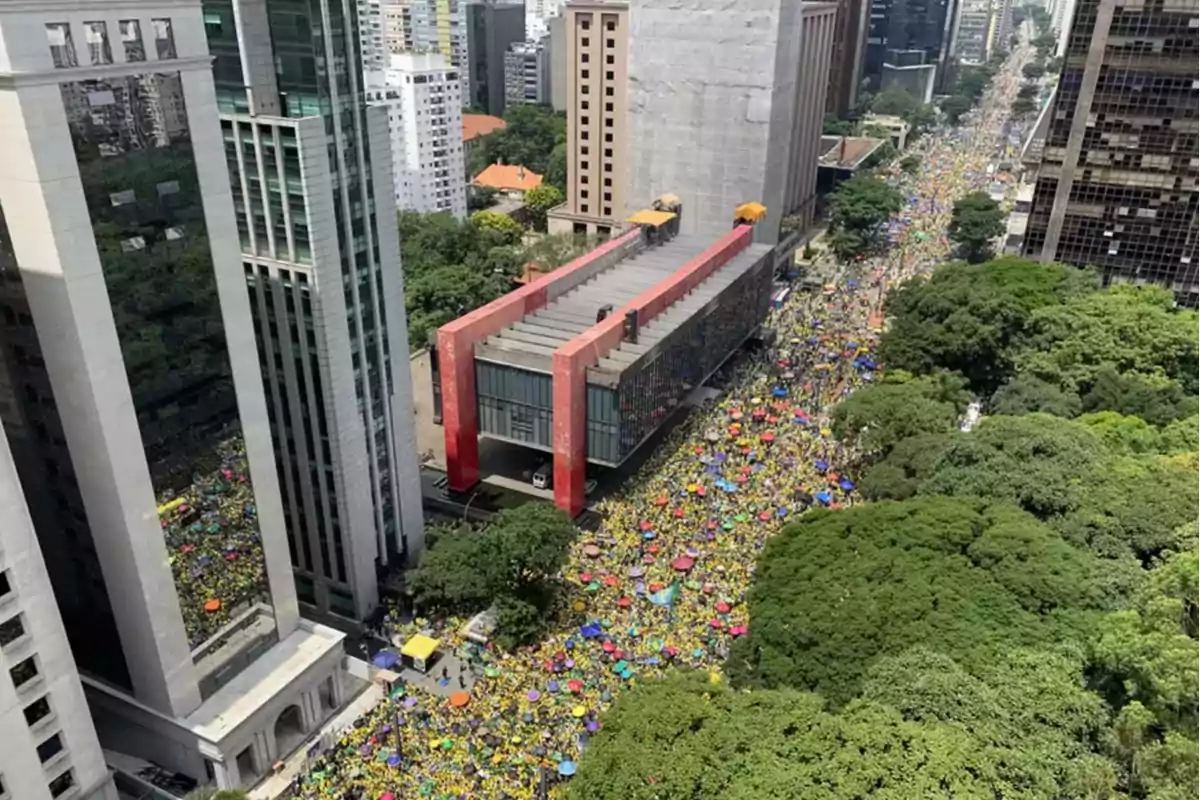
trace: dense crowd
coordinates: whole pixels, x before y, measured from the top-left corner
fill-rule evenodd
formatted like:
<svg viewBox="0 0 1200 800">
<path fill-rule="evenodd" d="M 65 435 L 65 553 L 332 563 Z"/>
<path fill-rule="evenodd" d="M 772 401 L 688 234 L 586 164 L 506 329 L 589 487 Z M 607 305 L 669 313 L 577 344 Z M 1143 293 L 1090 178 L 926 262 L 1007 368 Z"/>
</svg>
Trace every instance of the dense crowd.
<svg viewBox="0 0 1200 800">
<path fill-rule="evenodd" d="M 560 599 L 551 633 L 539 646 L 508 655 L 487 648 L 474 653 L 481 676 L 464 703 L 404 689 L 355 724 L 293 789 L 301 798 L 533 798 L 571 774 L 612 697 L 627 686 L 676 665 L 705 670 L 717 681 L 731 642 L 749 629 L 745 601 L 758 551 L 779 526 L 811 507 L 854 504 L 853 455 L 829 435 L 828 416 L 837 401 L 880 374 L 872 355 L 881 326 L 880 305 L 886 288 L 931 268 L 950 254 L 944 234 L 954 199 L 982 186 L 1007 104 L 1017 84 L 1010 69 L 998 76 L 992 93 L 962 129 L 925 136 L 913 149 L 923 164 L 915 177 L 894 169 L 884 174 L 907 195 L 906 209 L 890 223 L 888 252 L 833 269 L 823 291 L 793 294 L 768 320 L 775 342 L 739 365 L 718 398 L 695 410 L 621 496 L 601 502 L 602 528 L 576 542 L 563 576 L 573 588 Z M 447 649 L 463 648 L 457 619 L 433 628 Z"/>
<path fill-rule="evenodd" d="M 211 637 L 243 610 L 268 593 L 263 550 L 259 534 L 257 514 L 244 445 L 239 436 L 218 445 L 219 465 L 211 471 L 195 476 L 186 490 L 175 496 L 160 498 L 159 514 L 173 577 L 190 646 L 195 647 Z"/>
</svg>

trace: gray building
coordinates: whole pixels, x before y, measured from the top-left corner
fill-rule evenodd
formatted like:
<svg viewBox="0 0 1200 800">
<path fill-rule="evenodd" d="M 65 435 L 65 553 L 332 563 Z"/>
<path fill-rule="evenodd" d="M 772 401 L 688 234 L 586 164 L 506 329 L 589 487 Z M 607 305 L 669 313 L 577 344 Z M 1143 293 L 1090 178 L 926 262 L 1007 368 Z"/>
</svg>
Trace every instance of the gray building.
<svg viewBox="0 0 1200 800">
<path fill-rule="evenodd" d="M 286 523 L 250 306 L 201 5 L 183 0 L 132 0 L 110 4 L 42 0 L 0 3 L 0 120 L 6 122 L 0 157 L 0 260 L 4 274 L 0 367 L 11 390 L 0 416 L 105 758 L 119 773 L 146 761 L 221 788 L 252 784 L 338 710 L 346 683 L 343 634 L 299 618 Z M 60 680 L 63 659 L 31 637 L 0 643 L 0 659 L 20 698 L 34 702 L 49 658 Z M 65 730 L 59 745 L 47 745 L 51 767 L 80 758 L 49 794 L 92 794 L 95 770 L 87 734 Z M 75 725 L 80 709 L 63 708 L 63 722 Z"/>
<path fill-rule="evenodd" d="M 565 14 L 561 13 L 547 20 L 549 32 L 546 41 L 548 51 L 550 104 L 555 111 L 565 112 L 568 106 L 567 91 L 569 75 L 567 63 L 567 30 Z"/>
<path fill-rule="evenodd" d="M 511 44 L 506 54 L 504 71 L 506 103 L 510 105 L 519 104 L 550 104 L 550 80 L 548 37 L 538 42 L 523 42 Z"/>
<path fill-rule="evenodd" d="M 525 42 L 525 11 L 523 2 L 505 2 L 501 0 L 474 0 L 467 4 L 465 13 L 467 66 L 468 74 L 469 98 L 464 98 L 464 104 L 479 109 L 484 113 L 502 117 L 505 107 L 506 88 L 505 79 L 505 59 L 510 45 Z"/>
<path fill-rule="evenodd" d="M 235 206 L 242 278 L 248 297 L 273 444 L 297 596 L 309 613 L 352 621 L 364 619 L 378 604 L 378 571 L 414 558 L 423 545 L 423 519 L 416 452 L 403 287 L 395 214 L 394 181 L 387 108 L 366 105 L 354 36 L 334 36 L 335 30 L 352 28 L 354 18 L 339 1 L 290 4 L 294 16 L 269 14 L 277 0 L 241 4 L 235 16 L 232 0 L 204 0 L 208 42 L 215 57 L 216 101 Z M 308 36 L 296 41 L 296 14 L 303 13 Z M 326 69 L 341 60 L 356 67 L 345 72 Z"/>
<path fill-rule="evenodd" d="M 627 211 L 653 197 L 672 192 L 683 201 L 682 232 L 710 234 L 730 227 L 734 208 L 749 200 L 763 203 L 769 215 L 755 227 L 756 241 L 776 242 L 782 220 L 815 191 L 816 160 L 827 87 L 832 31 L 803 36 L 804 17 L 811 13 L 818 28 L 835 24 L 836 4 L 805 4 L 784 0 L 754 0 L 718 6 L 704 0 L 632 0 L 629 11 L 630 39 L 628 94 L 628 126 Z M 814 183 L 811 191 L 801 187 L 805 180 Z"/>
</svg>

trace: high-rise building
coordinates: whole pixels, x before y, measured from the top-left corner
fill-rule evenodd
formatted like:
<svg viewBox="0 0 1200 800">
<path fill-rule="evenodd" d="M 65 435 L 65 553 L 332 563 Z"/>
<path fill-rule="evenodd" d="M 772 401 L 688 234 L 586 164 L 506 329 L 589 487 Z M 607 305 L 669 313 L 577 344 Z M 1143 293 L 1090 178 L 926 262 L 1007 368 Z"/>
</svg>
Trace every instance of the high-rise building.
<svg viewBox="0 0 1200 800">
<path fill-rule="evenodd" d="M 403 286 L 395 212 L 391 138 L 386 108 L 366 106 L 353 31 L 354 17 L 336 0 L 288 3 L 289 14 L 275 13 L 274 1 L 234 4 L 232 0 L 204 0 L 208 42 L 215 57 L 216 101 L 235 206 L 244 292 L 248 293 L 259 364 L 268 399 L 267 410 L 298 598 L 312 614 L 360 621 L 378 605 L 379 571 L 416 556 L 423 545 L 423 522 L 412 408 Z"/>
<path fill-rule="evenodd" d="M 863 78 L 863 63 L 865 58 L 867 41 L 869 0 L 838 0 L 838 9 L 831 56 L 829 60 L 829 86 L 826 98 L 826 111 L 841 118 L 848 114 L 857 104 Z"/>
<path fill-rule="evenodd" d="M 548 36 L 539 41 L 513 43 L 506 54 L 504 68 L 506 105 L 533 104 L 550 104 L 550 73 Z"/>
<path fill-rule="evenodd" d="M 387 65 L 388 45 L 386 37 L 385 16 L 386 0 L 356 0 L 358 42 L 361 53 L 362 69 L 367 71 L 384 69 Z"/>
<path fill-rule="evenodd" d="M 865 66 L 865 73 L 874 92 L 894 83 L 902 86 L 920 99 L 924 95 L 931 96 L 935 88 L 949 79 L 948 61 L 959 0 L 870 0 L 869 25 Z"/>
<path fill-rule="evenodd" d="M 117 792 L 105 764 L 26 501 L 4 432 L 0 429 L 0 681 L 11 681 L 11 687 L 3 686 L 0 719 L 0 796 L 33 800 L 52 800 L 69 795 L 87 800 L 117 800 Z M 0 282 L 19 281 L 7 234 L 0 216 Z M 20 388 L 7 384 L 5 368 L 0 367 L 0 401 L 11 414 L 20 403 L 11 393 Z M 0 299 L 8 294 L 0 286 Z"/>
<path fill-rule="evenodd" d="M 731 226 L 731 210 L 748 201 L 763 203 L 769 213 L 753 230 L 757 241 L 776 243 L 784 216 L 803 214 L 815 189 L 815 177 L 831 47 L 837 5 L 829 3 L 796 3 L 789 0 L 746 0 L 740 4 L 715 7 L 705 0 L 633 0 L 630 12 L 628 135 L 631 144 L 627 170 L 627 198 L 657 197 L 669 191 L 682 201 L 681 232 L 708 235 Z"/>
<path fill-rule="evenodd" d="M 1199 290 L 1197 274 L 1198 131 L 1200 126 L 1196 88 L 1200 83 L 1200 10 L 1194 0 L 1153 4 L 1129 4 L 1116 0 L 1078 0 L 1045 142 L 1024 245 L 1026 254 L 1040 259 L 1098 268 L 1106 280 L 1157 283 L 1172 290 L 1180 302 L 1195 307 Z"/>
<path fill-rule="evenodd" d="M 525 41 L 525 11 L 522 3 L 505 0 L 472 0 L 466 7 L 468 81 L 470 97 L 465 103 L 489 115 L 502 116 L 504 112 L 506 91 L 505 76 L 505 59 L 510 46 Z"/>
<path fill-rule="evenodd" d="M 566 61 L 567 39 L 566 17 L 561 13 L 547 19 L 548 32 L 545 43 L 548 51 L 550 105 L 556 111 L 567 112 L 567 87 L 569 74 Z"/>
<path fill-rule="evenodd" d="M 418 52 L 432 52 L 441 54 L 447 59 L 448 65 L 459 71 L 459 79 L 462 86 L 462 101 L 465 106 L 469 105 L 472 98 L 469 79 L 468 43 L 466 13 L 467 0 L 408 0 L 410 9 L 412 49 Z"/>
<path fill-rule="evenodd" d="M 524 0 L 526 20 L 525 24 L 527 36 L 532 40 L 540 39 L 548 33 L 550 20 L 559 14 L 565 0 Z"/>
<path fill-rule="evenodd" d="M 435 53 L 419 54 L 392 55 L 389 68 L 383 72 L 367 73 L 366 97 L 371 106 L 382 106 L 388 113 L 396 205 L 398 209 L 425 212 L 447 212 L 462 220 L 467 212 L 462 123 L 461 87 L 456 70 L 447 67 L 443 56 Z"/>
<path fill-rule="evenodd" d="M 954 37 L 954 55 L 959 62 L 976 65 L 986 63 L 990 57 L 993 0 L 962 0 Z"/>
<path fill-rule="evenodd" d="M 629 42 L 629 5 L 621 0 L 570 0 L 563 9 L 566 46 L 565 69 L 567 116 L 567 187 L 565 204 L 548 212 L 548 228 L 551 233 L 572 232 L 606 237 L 624 219 L 626 207 L 627 105 Z"/>
<path fill-rule="evenodd" d="M 389 54 L 398 54 L 414 51 L 411 0 L 392 0 L 383 6 L 385 45 Z"/>
<path fill-rule="evenodd" d="M 150 761 L 202 784 L 230 787 L 253 783 L 338 709 L 346 680 L 341 633 L 299 618 L 267 405 L 258 360 L 205 30 L 199 2 L 128 1 L 82 10 L 74 1 L 0 5 L 0 120 L 0 211 L 4 218 L 0 359 L 11 393 L 0 414 L 99 739 L 113 768 Z M 49 665 L 35 656 L 12 665 L 27 675 Z"/>
</svg>

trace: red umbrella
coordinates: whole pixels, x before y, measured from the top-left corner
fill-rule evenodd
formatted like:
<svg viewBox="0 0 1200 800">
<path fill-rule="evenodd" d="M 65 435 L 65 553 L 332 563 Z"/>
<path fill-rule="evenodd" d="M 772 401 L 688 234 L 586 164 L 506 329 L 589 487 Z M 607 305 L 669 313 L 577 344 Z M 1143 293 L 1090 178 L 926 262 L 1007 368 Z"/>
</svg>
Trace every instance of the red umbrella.
<svg viewBox="0 0 1200 800">
<path fill-rule="evenodd" d="M 696 493 L 703 498 L 706 494 L 706 487 L 702 485 L 698 486 Z"/>
<path fill-rule="evenodd" d="M 682 508 L 674 508 L 673 514 L 675 518 L 683 518 L 685 514 L 685 510 Z"/>
<path fill-rule="evenodd" d="M 770 521 L 771 517 L 771 513 L 766 511 L 762 511 L 758 516 L 759 520 L 763 522 Z"/>
<path fill-rule="evenodd" d="M 611 575 L 606 575 L 603 581 L 606 586 L 612 587 L 617 585 L 619 581 L 615 576 Z"/>
<path fill-rule="evenodd" d="M 611 653 L 617 649 L 614 643 L 610 641 L 605 641 L 602 645 L 603 651 L 607 653 Z"/>
<path fill-rule="evenodd" d="M 724 614 L 730 612 L 731 608 L 729 604 L 724 602 L 718 602 L 716 605 L 716 610 L 720 613 Z"/>
<path fill-rule="evenodd" d="M 772 443 L 775 439 L 775 435 L 770 431 L 764 433 L 760 436 L 760 440 L 766 443 Z"/>
<path fill-rule="evenodd" d="M 681 556 L 672 561 L 672 566 L 676 571 L 685 572 L 693 568 L 695 561 L 693 558 L 686 556 Z"/>
<path fill-rule="evenodd" d="M 580 574 L 579 577 L 580 582 L 585 584 L 590 583 L 594 576 L 590 573 L 585 572 Z"/>
<path fill-rule="evenodd" d="M 708 530 L 715 530 L 718 526 L 718 521 L 714 519 L 710 519 L 707 523 Z"/>
<path fill-rule="evenodd" d="M 660 548 L 658 544 L 651 544 L 647 549 L 649 553 L 656 554 L 659 552 Z"/>
<path fill-rule="evenodd" d="M 617 603 L 619 607 L 624 608 L 628 608 L 631 604 L 631 600 L 628 596 L 624 596 L 619 599 Z"/>
<path fill-rule="evenodd" d="M 744 483 L 748 482 L 748 477 L 744 474 L 736 476 L 736 482 L 745 484 Z"/>
<path fill-rule="evenodd" d="M 581 692 L 583 688 L 583 684 L 577 679 L 572 679 L 567 682 L 567 687 L 570 692 L 574 694 L 577 694 Z"/>
<path fill-rule="evenodd" d="M 656 505 L 663 506 L 667 505 L 669 501 L 668 497 L 664 496 L 658 496 L 655 501 Z"/>
<path fill-rule="evenodd" d="M 652 523 L 648 521 L 643 521 L 639 524 L 642 531 L 648 531 L 652 529 Z"/>
<path fill-rule="evenodd" d="M 719 628 L 723 627 L 723 623 L 721 619 L 714 618 L 709 621 L 710 626 L 714 628 Z"/>
<path fill-rule="evenodd" d="M 661 590 L 664 588 L 662 584 L 656 582 L 650 584 L 648 588 L 652 592 L 656 592 Z"/>
</svg>

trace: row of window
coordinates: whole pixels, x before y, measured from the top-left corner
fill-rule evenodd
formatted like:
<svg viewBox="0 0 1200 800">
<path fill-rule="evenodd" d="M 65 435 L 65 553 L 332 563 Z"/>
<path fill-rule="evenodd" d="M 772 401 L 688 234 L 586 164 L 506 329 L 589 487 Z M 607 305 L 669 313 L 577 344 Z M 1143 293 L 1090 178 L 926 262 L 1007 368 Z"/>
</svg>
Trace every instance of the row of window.
<svg viewBox="0 0 1200 800">
<path fill-rule="evenodd" d="M 72 68 L 80 66 L 69 22 L 65 22 L 46 23 L 45 28 L 53 63 L 56 68 Z M 113 64 L 113 58 L 106 21 L 87 21 L 83 23 L 90 65 L 95 66 Z M 140 21 L 136 19 L 125 19 L 118 22 L 125 62 L 141 62 L 146 60 L 146 53 L 143 41 Z M 156 56 L 160 60 L 173 59 L 177 57 L 171 18 L 152 18 L 151 22 L 153 29 Z"/>
<path fill-rule="evenodd" d="M 54 714 L 48 693 L 44 693 L 23 707 L 23 716 L 35 739 L 41 739 L 36 747 L 39 762 L 49 770 L 66 750 L 61 731 L 48 732 L 44 730 L 53 720 Z M 8 671 L 15 690 L 35 688 L 33 682 L 40 674 L 35 653 L 20 661 Z M 0 623 L 0 650 L 12 648 L 27 636 L 22 614 L 18 613 Z M 74 785 L 73 771 L 68 769 L 47 784 L 52 796 L 59 797 Z M 16 594 L 8 570 L 0 570 L 0 601 L 12 599 Z M 0 798 L 5 795 L 3 785 L 0 781 Z"/>
</svg>

